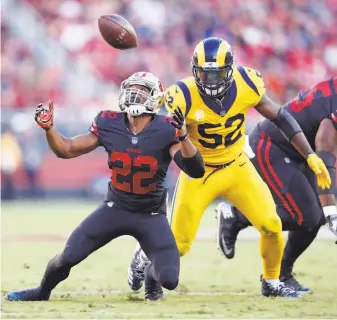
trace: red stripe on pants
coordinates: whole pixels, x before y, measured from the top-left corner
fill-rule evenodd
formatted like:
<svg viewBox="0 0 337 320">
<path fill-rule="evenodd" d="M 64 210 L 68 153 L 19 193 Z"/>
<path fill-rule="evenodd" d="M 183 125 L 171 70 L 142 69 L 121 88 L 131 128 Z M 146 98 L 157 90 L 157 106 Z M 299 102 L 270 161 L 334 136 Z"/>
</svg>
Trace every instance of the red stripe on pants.
<svg viewBox="0 0 337 320">
<path fill-rule="evenodd" d="M 262 147 L 265 140 L 265 132 L 262 132 L 261 135 L 258 145 L 257 152 L 257 157 L 260 168 L 263 174 L 265 179 L 270 187 L 280 199 L 288 212 L 290 213 L 293 218 L 295 218 L 295 216 L 288 204 L 279 191 L 268 175 L 262 161 Z"/>
<path fill-rule="evenodd" d="M 303 221 L 303 215 L 299 208 L 298 207 L 295 201 L 291 195 L 291 194 L 287 192 L 286 195 L 287 198 L 295 210 L 298 215 L 298 222 L 297 220 L 298 225 L 302 225 Z"/>
<path fill-rule="evenodd" d="M 265 158 L 267 165 L 267 167 L 271 173 L 275 180 L 281 189 L 283 187 L 283 183 L 280 179 L 276 172 L 274 170 L 270 162 L 270 158 L 269 156 L 271 144 L 271 139 L 272 138 L 268 137 L 267 142 Z M 298 225 L 301 225 L 303 221 L 303 215 L 299 208 L 298 207 L 295 201 L 289 192 L 286 193 L 286 198 L 287 198 L 290 204 L 298 215 L 298 222 L 297 220 Z"/>
<path fill-rule="evenodd" d="M 270 162 L 270 160 L 269 156 L 271 144 L 271 139 L 269 136 L 267 139 L 267 143 L 265 156 L 265 160 L 268 168 L 272 176 L 276 182 L 278 184 L 279 188 L 283 188 L 283 184 L 281 180 L 279 178 L 277 174 L 274 170 Z"/>
</svg>

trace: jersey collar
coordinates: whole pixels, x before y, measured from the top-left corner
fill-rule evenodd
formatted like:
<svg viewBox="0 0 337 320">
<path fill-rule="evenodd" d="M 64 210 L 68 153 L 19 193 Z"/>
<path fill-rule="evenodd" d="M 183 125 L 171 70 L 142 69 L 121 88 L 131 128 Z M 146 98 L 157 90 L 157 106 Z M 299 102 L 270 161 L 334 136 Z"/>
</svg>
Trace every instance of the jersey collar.
<svg viewBox="0 0 337 320">
<path fill-rule="evenodd" d="M 237 93 L 237 87 L 235 79 L 233 79 L 233 81 L 227 92 L 225 96 L 221 101 L 217 99 L 213 99 L 205 95 L 199 93 L 204 102 L 206 106 L 219 116 L 223 117 L 234 103 L 236 99 Z"/>
</svg>

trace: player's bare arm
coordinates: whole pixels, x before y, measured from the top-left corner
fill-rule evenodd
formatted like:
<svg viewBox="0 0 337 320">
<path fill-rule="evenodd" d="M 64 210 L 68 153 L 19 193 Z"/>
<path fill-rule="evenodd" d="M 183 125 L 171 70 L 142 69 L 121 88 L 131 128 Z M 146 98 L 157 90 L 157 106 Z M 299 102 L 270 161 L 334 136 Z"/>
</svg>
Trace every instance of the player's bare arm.
<svg viewBox="0 0 337 320">
<path fill-rule="evenodd" d="M 53 126 L 53 110 L 54 108 L 53 101 L 49 101 L 48 110 L 43 108 L 41 103 L 38 106 L 35 115 L 35 120 L 39 126 L 45 130 L 46 138 L 50 149 L 54 152 L 57 157 L 65 159 L 73 158 L 90 152 L 97 148 L 100 144 L 98 139 L 95 134 L 91 133 L 91 132 L 70 138 L 65 137 L 55 130 Z"/>
<path fill-rule="evenodd" d="M 319 186 L 323 189 L 328 189 L 331 185 L 331 179 L 328 171 L 321 158 L 320 158 L 315 154 L 297 122 L 289 112 L 279 106 L 274 102 L 273 102 L 265 93 L 255 108 L 262 115 L 266 118 L 272 121 L 285 137 L 307 161 L 310 168 L 313 170 L 317 177 Z"/>
<path fill-rule="evenodd" d="M 318 187 L 318 194 L 328 225 L 329 229 L 337 236 L 337 211 L 335 194 L 336 178 L 336 167 L 337 145 L 337 131 L 334 126 L 330 119 L 323 119 L 320 124 L 319 128 L 316 135 L 315 142 L 316 150 L 317 154 L 321 157 L 325 164 L 328 170 L 331 177 L 332 181 L 330 188 L 324 190 Z"/>
<path fill-rule="evenodd" d="M 77 157 L 90 152 L 97 148 L 100 145 L 97 137 L 92 133 L 88 133 L 69 138 L 63 136 L 59 133 L 53 128 L 46 131 L 46 136 L 49 146 L 54 153 L 60 158 L 67 159 Z"/>
<path fill-rule="evenodd" d="M 192 178 L 200 178 L 204 176 L 205 170 L 203 160 L 200 153 L 188 137 L 185 118 L 180 108 L 179 107 L 174 111 L 173 118 L 175 120 L 170 122 L 177 130 L 179 142 L 181 143 L 172 145 L 170 149 L 170 153 L 171 157 L 175 161 L 179 168 Z"/>
</svg>

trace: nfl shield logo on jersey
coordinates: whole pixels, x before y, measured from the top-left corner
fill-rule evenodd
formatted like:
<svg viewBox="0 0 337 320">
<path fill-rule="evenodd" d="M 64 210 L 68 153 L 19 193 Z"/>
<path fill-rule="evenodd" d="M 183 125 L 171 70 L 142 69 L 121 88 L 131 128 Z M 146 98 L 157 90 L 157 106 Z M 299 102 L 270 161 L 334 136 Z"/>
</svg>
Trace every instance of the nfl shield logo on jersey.
<svg viewBox="0 0 337 320">
<path fill-rule="evenodd" d="M 132 144 L 135 145 L 138 143 L 138 138 L 136 137 L 132 137 Z"/>
</svg>

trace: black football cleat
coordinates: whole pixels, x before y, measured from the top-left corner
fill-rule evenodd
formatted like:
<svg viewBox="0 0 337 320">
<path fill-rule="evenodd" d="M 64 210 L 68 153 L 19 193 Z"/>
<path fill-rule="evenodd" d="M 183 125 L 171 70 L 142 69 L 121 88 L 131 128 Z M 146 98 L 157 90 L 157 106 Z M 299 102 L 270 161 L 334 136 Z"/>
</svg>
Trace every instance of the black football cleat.
<svg viewBox="0 0 337 320">
<path fill-rule="evenodd" d="M 293 273 L 290 273 L 282 276 L 280 276 L 280 281 L 284 282 L 287 286 L 292 287 L 295 291 L 303 293 L 309 293 L 313 291 L 308 287 L 304 286 L 297 281 Z"/>
<path fill-rule="evenodd" d="M 282 282 L 278 282 L 276 285 L 272 285 L 268 283 L 265 279 L 262 279 L 262 295 L 268 297 L 278 297 L 295 298 L 299 298 L 303 296 L 291 287 L 288 286 Z"/>
<path fill-rule="evenodd" d="M 217 246 L 221 253 L 228 259 L 234 258 L 235 252 L 235 246 L 238 234 L 242 228 L 238 224 L 238 222 L 232 206 L 222 201 L 215 209 L 216 213 L 217 225 L 218 229 L 217 234 Z"/>
<path fill-rule="evenodd" d="M 150 262 L 148 258 L 144 255 L 140 247 L 135 252 L 128 270 L 128 284 L 131 289 L 135 291 L 139 290 L 142 286 L 144 281 L 145 275 L 145 268 Z"/>
<path fill-rule="evenodd" d="M 158 288 L 149 289 L 145 290 L 145 300 L 149 302 L 158 301 L 162 300 L 164 297 L 162 287 L 158 287 Z"/>
<path fill-rule="evenodd" d="M 145 273 L 145 300 L 149 302 L 162 300 L 164 296 L 162 287 L 159 281 L 156 280 L 153 275 L 153 267 L 150 263 L 146 266 Z"/>
<path fill-rule="evenodd" d="M 42 293 L 39 287 L 36 288 L 28 289 L 19 291 L 15 291 L 8 293 L 5 297 L 6 300 L 11 301 L 45 301 L 49 300 L 51 292 L 43 293 Z"/>
</svg>

